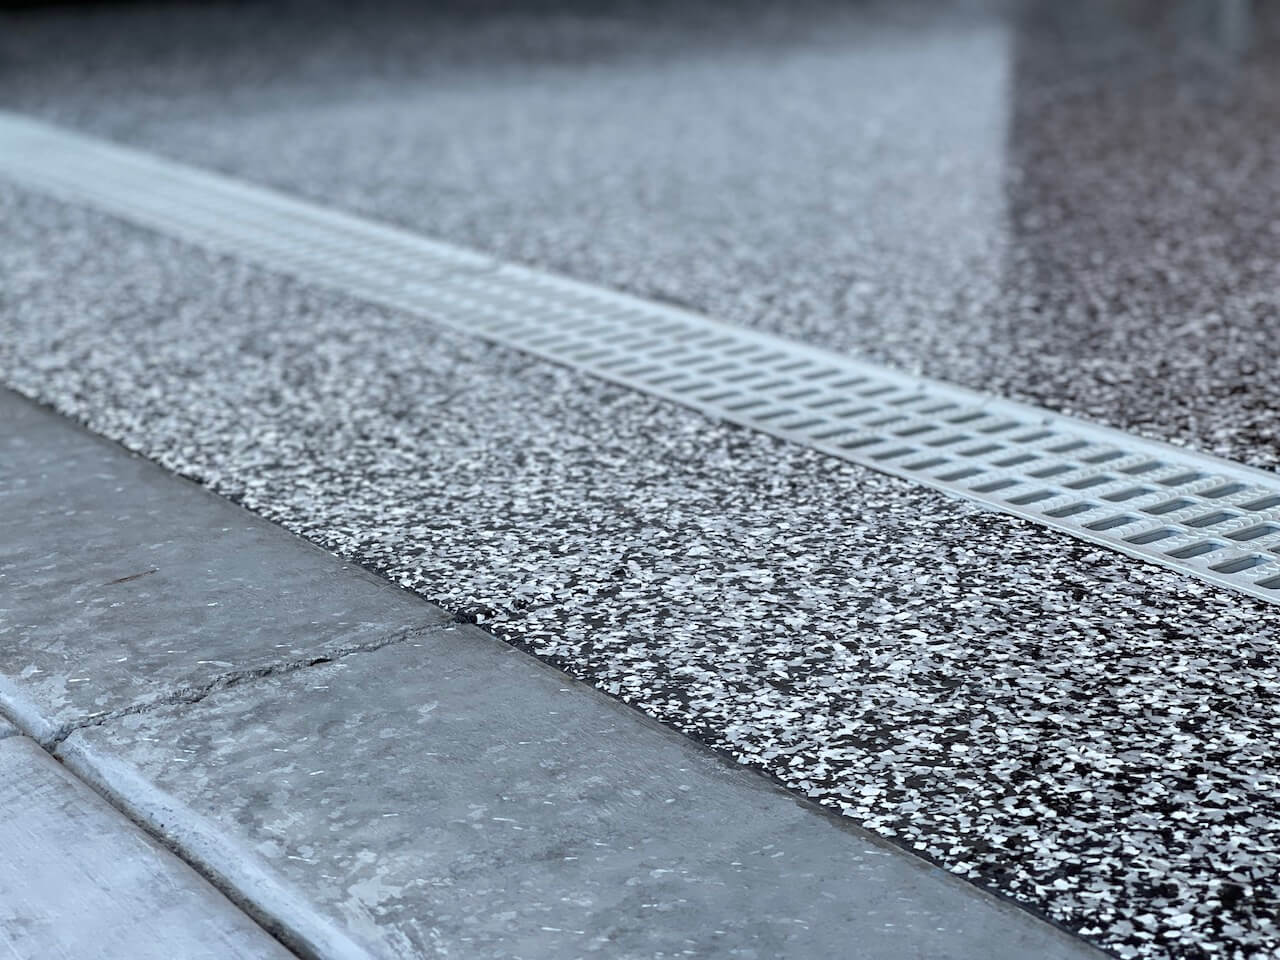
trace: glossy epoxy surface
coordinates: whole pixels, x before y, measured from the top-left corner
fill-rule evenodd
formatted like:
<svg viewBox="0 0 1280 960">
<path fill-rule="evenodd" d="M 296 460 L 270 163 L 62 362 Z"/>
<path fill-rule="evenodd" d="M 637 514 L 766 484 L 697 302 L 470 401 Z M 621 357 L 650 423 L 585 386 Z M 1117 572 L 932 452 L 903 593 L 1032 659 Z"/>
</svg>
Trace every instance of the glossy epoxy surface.
<svg viewBox="0 0 1280 960">
<path fill-rule="evenodd" d="M 1276 464 L 1280 443 L 1269 413 L 1280 401 L 1265 371 L 1277 358 L 1274 322 L 1280 178 L 1277 174 L 1280 19 L 1270 4 L 1184 3 L 798 5 L 785 13 L 757 4 L 730 12 L 696 4 L 527 6 L 427 13 L 389 6 L 356 22 L 322 6 L 98 11 L 91 44 L 79 45 L 74 15 L 15 18 L 7 31 L 5 103 L 525 262 L 696 308 L 983 389 L 1035 401 L 1264 466 Z"/>
</svg>

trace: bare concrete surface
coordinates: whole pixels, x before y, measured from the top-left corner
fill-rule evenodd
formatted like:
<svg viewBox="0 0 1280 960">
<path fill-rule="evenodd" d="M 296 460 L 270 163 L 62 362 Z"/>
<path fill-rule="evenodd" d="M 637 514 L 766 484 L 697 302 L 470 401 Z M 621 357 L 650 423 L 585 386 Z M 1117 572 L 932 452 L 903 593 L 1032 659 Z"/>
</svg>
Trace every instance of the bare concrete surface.
<svg viewBox="0 0 1280 960">
<path fill-rule="evenodd" d="M 820 813 L 768 783 L 470 626 L 216 692 L 198 704 L 169 706 L 77 731 L 59 749 L 67 764 L 146 822 L 162 819 L 168 840 L 216 872 L 236 871 L 247 850 L 313 902 L 375 956 L 547 957 L 649 957 L 1084 958 L 1100 953 L 1019 910 Z M 209 823 L 224 833 L 211 843 Z"/>
<path fill-rule="evenodd" d="M 31 736 L 49 743 L 77 722 L 169 698 L 196 696 L 210 684 L 378 643 L 447 621 L 447 616 L 431 605 L 280 531 L 277 527 L 79 429 L 7 391 L 0 391 L 0 688 L 0 707 Z"/>
<path fill-rule="evenodd" d="M 182 861 L 156 843 L 25 737 L 12 736 L 0 742 L 0 920 L 0 955 L 15 960 L 216 960 L 287 958 L 291 955 Z"/>
</svg>

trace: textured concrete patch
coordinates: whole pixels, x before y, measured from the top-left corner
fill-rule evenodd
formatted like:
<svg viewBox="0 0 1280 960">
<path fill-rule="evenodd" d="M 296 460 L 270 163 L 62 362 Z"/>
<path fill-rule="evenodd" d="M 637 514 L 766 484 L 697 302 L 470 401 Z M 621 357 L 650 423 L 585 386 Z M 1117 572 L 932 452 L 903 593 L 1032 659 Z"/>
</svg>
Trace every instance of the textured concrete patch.
<svg viewBox="0 0 1280 960">
<path fill-rule="evenodd" d="M 231 842 L 256 853 L 379 956 L 565 957 L 598 950 L 620 958 L 677 955 L 763 957 L 1093 957 L 1097 952 L 1023 913 L 807 808 L 777 789 L 482 633 L 466 627 L 215 694 L 193 707 L 168 707 L 75 732 L 60 749 L 70 765 L 111 792 L 124 763 L 201 818 L 216 818 Z M 183 849 L 184 814 L 171 808 L 165 832 Z"/>
<path fill-rule="evenodd" d="M 0 952 L 14 960 L 80 960 L 91 957 L 103 960 L 261 960 L 290 958 L 290 954 L 179 859 L 155 843 L 26 737 L 11 737 L 0 742 L 0 936 Z"/>
<path fill-rule="evenodd" d="M 66 421 L 8 393 L 0 393 L 4 471 L 0 479 L 0 581 L 4 591 L 0 616 L 0 707 L 37 739 L 60 737 L 69 725 L 174 697 L 196 697 L 207 685 L 391 639 L 448 620 L 436 608 L 302 542 L 281 535 L 278 528 L 115 447 L 69 427 Z"/>
</svg>

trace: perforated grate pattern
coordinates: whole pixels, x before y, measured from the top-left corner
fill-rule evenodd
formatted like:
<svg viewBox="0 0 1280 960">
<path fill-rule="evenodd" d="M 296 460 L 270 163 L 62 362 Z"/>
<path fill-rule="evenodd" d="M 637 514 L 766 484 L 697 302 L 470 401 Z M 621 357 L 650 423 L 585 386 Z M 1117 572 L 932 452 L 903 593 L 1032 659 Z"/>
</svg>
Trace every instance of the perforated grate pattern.
<svg viewBox="0 0 1280 960">
<path fill-rule="evenodd" d="M 1280 603 L 1280 476 L 929 380 L 921 379 L 683 311 L 520 267 L 266 190 L 10 114 L 0 113 L 0 172 L 23 185 L 94 207 L 191 242 L 436 321 L 770 434 L 949 492 L 1225 586 Z"/>
</svg>

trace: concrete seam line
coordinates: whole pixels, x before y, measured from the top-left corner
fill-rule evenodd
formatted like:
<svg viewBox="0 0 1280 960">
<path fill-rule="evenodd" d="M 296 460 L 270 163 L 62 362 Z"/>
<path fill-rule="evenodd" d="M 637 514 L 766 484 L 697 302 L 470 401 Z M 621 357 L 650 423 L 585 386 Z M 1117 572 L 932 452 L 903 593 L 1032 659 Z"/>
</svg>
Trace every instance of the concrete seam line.
<svg viewBox="0 0 1280 960">
<path fill-rule="evenodd" d="M 890 369 L 642 299 L 495 260 L 487 256 L 13 114 L 0 112 L 0 173 L 27 187 L 95 208 L 183 240 L 474 335 L 861 465 L 911 480 L 1193 577 L 1280 603 L 1280 475 Z"/>
<path fill-rule="evenodd" d="M 375 651 L 390 646 L 432 636 L 440 632 L 457 629 L 456 625 L 446 623 L 438 626 L 402 628 L 365 642 L 343 645 L 307 657 L 225 672 L 199 685 L 181 684 L 172 689 L 117 709 L 70 721 L 56 728 L 43 719 L 27 722 L 31 728 L 42 730 L 42 736 L 32 736 L 48 749 L 55 750 L 77 730 L 103 725 L 125 717 L 146 713 L 174 704 L 195 705 L 220 690 L 262 679 L 293 673 L 316 665 L 337 662 L 354 654 Z M 0 677 L 0 705 L 5 701 L 5 678 Z M 30 717 L 31 706 L 23 710 L 24 717 Z"/>
</svg>

